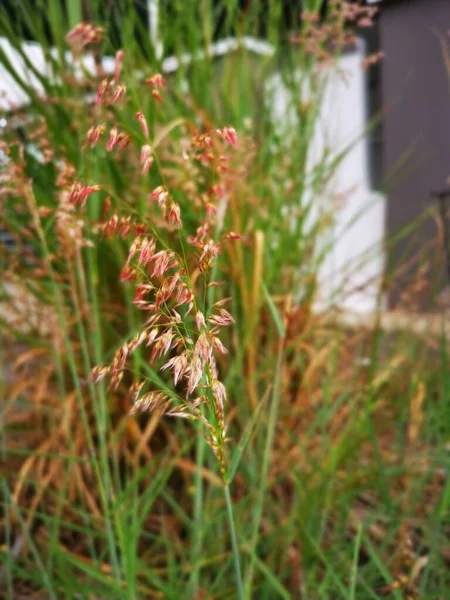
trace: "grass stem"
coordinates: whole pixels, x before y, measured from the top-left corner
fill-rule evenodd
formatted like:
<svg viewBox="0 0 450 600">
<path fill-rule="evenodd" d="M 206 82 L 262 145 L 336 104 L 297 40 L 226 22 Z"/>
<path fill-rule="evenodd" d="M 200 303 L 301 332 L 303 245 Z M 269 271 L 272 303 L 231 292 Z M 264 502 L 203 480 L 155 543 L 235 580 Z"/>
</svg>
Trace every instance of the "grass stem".
<svg viewBox="0 0 450 600">
<path fill-rule="evenodd" d="M 250 544 L 250 563 L 246 579 L 245 590 L 246 592 L 245 597 L 250 598 L 253 577 L 256 549 L 265 496 L 267 485 L 267 480 L 270 463 L 270 458 L 272 450 L 277 420 L 279 404 L 281 393 L 281 373 L 284 356 L 284 336 L 279 339 L 279 347 L 275 374 L 272 400 L 270 408 L 266 440 L 263 456 L 262 470 L 254 516 L 253 527 L 253 532 Z"/>
<path fill-rule="evenodd" d="M 197 429 L 197 452 L 196 450 L 197 459 L 195 479 L 194 518 L 195 527 L 193 533 L 193 568 L 191 577 L 192 597 L 198 597 L 200 562 L 202 551 L 203 515 L 203 480 L 202 471 L 204 459 L 205 447 L 205 442 L 203 429 L 200 425 Z"/>
<path fill-rule="evenodd" d="M 232 549 L 234 566 L 238 597 L 239 600 L 244 600 L 244 593 L 242 581 L 240 562 L 238 546 L 233 515 L 232 503 L 228 484 L 224 484 L 224 494 L 226 502 Z"/>
</svg>

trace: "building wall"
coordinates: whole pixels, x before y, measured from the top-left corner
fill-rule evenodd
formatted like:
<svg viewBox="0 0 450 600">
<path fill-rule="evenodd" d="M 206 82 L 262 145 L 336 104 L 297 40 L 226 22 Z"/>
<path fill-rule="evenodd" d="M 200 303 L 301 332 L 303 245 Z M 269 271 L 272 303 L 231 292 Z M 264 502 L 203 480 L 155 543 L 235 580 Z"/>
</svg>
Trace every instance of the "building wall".
<svg viewBox="0 0 450 600">
<path fill-rule="evenodd" d="M 380 45 L 386 56 L 382 64 L 381 72 L 383 123 L 383 143 L 385 187 L 388 197 L 387 222 L 387 233 L 391 236 L 416 219 L 430 206 L 431 191 L 448 187 L 446 181 L 450 174 L 450 76 L 446 72 L 441 43 L 441 39 L 450 44 L 450 38 L 447 32 L 450 28 L 450 0 L 400 0 L 382 5 L 380 13 Z M 416 231 L 394 245 L 389 255 L 391 266 L 396 266 L 421 251 L 426 252 L 427 243 L 436 238 L 436 224 L 429 217 Z M 393 281 L 390 290 L 390 304 L 394 305 L 401 293 L 411 281 L 418 267 L 413 267 Z M 433 258 L 429 281 L 444 283 L 443 250 L 431 254 Z M 432 291 L 429 287 L 422 299 L 424 305 L 428 304 Z"/>
<path fill-rule="evenodd" d="M 372 313 L 383 303 L 379 293 L 384 266 L 383 247 L 386 197 L 372 189 L 371 175 L 369 167 L 369 148 L 366 74 L 361 65 L 366 53 L 365 44 L 360 39 L 357 49 L 342 56 L 339 61 L 339 68 L 330 82 L 325 96 L 321 114 L 321 125 L 319 129 L 336 155 L 344 149 L 348 149 L 327 189 L 331 199 L 341 196 L 343 200 L 338 205 L 332 230 L 330 248 L 319 275 L 320 281 L 319 300 L 323 307 L 333 304 L 346 311 L 361 313 Z M 316 142 L 321 145 L 321 139 Z"/>
<path fill-rule="evenodd" d="M 384 257 L 383 248 L 386 198 L 372 189 L 369 165 L 369 148 L 366 74 L 361 67 L 366 51 L 364 42 L 360 38 L 356 50 L 343 55 L 339 60 L 338 69 L 333 71 L 327 85 L 314 138 L 308 152 L 308 166 L 311 171 L 321 162 L 325 147 L 330 148 L 334 158 L 346 149 L 345 157 L 340 161 L 335 173 L 321 194 L 311 198 L 312 206 L 311 217 L 315 218 L 323 207 L 332 207 L 334 218 L 332 226 L 323 235 L 321 250 L 327 251 L 319 272 L 319 287 L 316 308 L 320 310 L 333 306 L 355 313 L 372 313 L 383 303 L 379 293 L 384 269 Z M 283 85 L 280 77 L 277 73 L 270 83 L 274 120 L 286 135 L 287 147 L 289 143 L 288 134 L 296 135 L 295 117 L 290 108 L 289 94 Z"/>
</svg>

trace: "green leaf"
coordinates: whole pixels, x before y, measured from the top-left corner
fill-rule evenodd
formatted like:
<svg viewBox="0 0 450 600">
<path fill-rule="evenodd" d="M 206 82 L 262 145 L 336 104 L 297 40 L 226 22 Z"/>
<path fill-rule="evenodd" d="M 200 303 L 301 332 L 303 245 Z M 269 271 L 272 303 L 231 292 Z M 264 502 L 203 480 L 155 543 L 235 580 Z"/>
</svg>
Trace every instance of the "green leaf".
<svg viewBox="0 0 450 600">
<path fill-rule="evenodd" d="M 278 330 L 280 337 L 285 337 L 286 333 L 284 325 L 281 317 L 279 312 L 274 303 L 263 281 L 262 286 L 265 297 L 270 310 Z"/>
<path fill-rule="evenodd" d="M 233 479 L 240 462 L 242 456 L 258 421 L 259 417 L 269 395 L 270 389 L 268 389 L 267 392 L 260 402 L 253 414 L 252 417 L 245 427 L 242 437 L 234 453 L 229 466 L 227 474 L 227 483 L 230 483 Z"/>
<path fill-rule="evenodd" d="M 256 556 L 254 557 L 256 567 L 257 567 L 281 598 L 287 600 L 291 600 L 292 597 L 288 590 L 287 590 L 277 578 L 269 567 Z"/>
<path fill-rule="evenodd" d="M 42 579 L 42 583 L 45 587 L 48 593 L 48 598 L 56 600 L 56 596 L 54 588 L 53 582 L 50 578 L 50 574 L 46 571 L 43 560 L 36 545 L 35 544 L 29 532 L 28 527 L 22 516 L 22 515 L 10 492 L 5 480 L 2 481 L 3 493 L 9 504 L 10 508 L 14 511 L 25 541 L 28 548 L 40 572 Z"/>
<path fill-rule="evenodd" d="M 66 552 L 61 552 L 62 556 L 70 563 L 97 581 L 104 585 L 119 598 L 124 598 L 124 587 L 115 581 L 110 577 L 104 574 L 96 567 L 78 558 L 73 554 Z"/>
<path fill-rule="evenodd" d="M 349 600 L 355 600 L 356 585 L 358 576 L 358 565 L 360 549 L 362 536 L 362 532 L 363 528 L 361 523 L 359 523 L 358 528 L 355 544 L 353 560 L 352 564 L 350 584 L 349 595 Z"/>
<path fill-rule="evenodd" d="M 81 0 L 71 0 L 67 4 L 68 19 L 69 27 L 71 30 L 78 24 L 82 21 L 82 5 Z"/>
</svg>

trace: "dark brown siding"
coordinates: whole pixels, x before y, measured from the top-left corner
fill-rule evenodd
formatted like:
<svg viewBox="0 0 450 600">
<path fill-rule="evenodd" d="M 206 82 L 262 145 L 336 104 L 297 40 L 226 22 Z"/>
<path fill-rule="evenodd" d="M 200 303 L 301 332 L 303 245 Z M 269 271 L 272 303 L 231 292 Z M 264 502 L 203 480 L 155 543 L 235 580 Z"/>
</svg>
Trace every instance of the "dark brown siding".
<svg viewBox="0 0 450 600">
<path fill-rule="evenodd" d="M 419 216 L 429 204 L 431 191 L 444 188 L 450 172 L 450 105 L 449 78 L 446 73 L 439 36 L 450 42 L 450 0 L 402 0 L 382 7 L 380 17 L 380 44 L 386 55 L 382 68 L 382 85 L 384 164 L 388 197 L 387 226 L 388 234 L 392 235 Z M 424 245 L 436 235 L 436 227 L 430 218 L 417 230 L 416 234 L 397 244 L 391 256 L 397 266 L 408 256 Z M 391 289 L 391 305 L 407 282 L 399 277 Z M 431 275 L 435 281 L 442 277 L 443 265 L 434 261 Z"/>
</svg>

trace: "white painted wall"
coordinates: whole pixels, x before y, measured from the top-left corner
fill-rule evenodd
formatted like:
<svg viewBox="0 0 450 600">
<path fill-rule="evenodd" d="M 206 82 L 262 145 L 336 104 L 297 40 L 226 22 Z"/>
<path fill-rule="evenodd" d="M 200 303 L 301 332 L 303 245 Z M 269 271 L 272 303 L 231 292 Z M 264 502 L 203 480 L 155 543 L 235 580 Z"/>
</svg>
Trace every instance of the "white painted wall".
<svg viewBox="0 0 450 600">
<path fill-rule="evenodd" d="M 323 245 L 330 249 L 319 273 L 319 291 L 316 308 L 321 309 L 333 305 L 346 310 L 365 313 L 375 311 L 379 302 L 379 284 L 384 265 L 384 254 L 382 250 L 385 228 L 386 198 L 370 189 L 368 165 L 368 139 L 363 135 L 367 126 L 365 80 L 361 64 L 364 58 L 364 44 L 359 42 L 357 50 L 340 58 L 338 71 L 330 75 L 320 112 L 320 116 L 308 159 L 308 170 L 312 170 L 322 159 L 324 147 L 331 148 L 334 155 L 351 146 L 326 189 L 319 197 L 309 198 L 314 210 L 313 215 L 317 218 L 321 210 L 334 209 L 334 222 L 332 228 L 324 238 Z M 294 113 L 289 107 L 291 103 L 289 95 L 277 73 L 268 84 L 268 91 L 273 110 L 273 116 L 280 128 L 285 127 L 286 143 L 289 148 L 289 134 L 295 135 Z M 308 94 L 307 86 L 303 86 L 302 92 L 307 100 Z"/>
<path fill-rule="evenodd" d="M 0 109 L 7 111 L 15 107 L 19 107 L 28 102 L 28 97 L 21 87 L 8 72 L 4 65 L 0 62 Z M 0 38 L 0 47 L 5 54 L 8 61 L 13 65 L 14 69 L 19 77 L 39 93 L 43 91 L 42 87 L 38 79 L 26 67 L 22 59 L 6 38 Z M 46 73 L 47 70 L 42 49 L 38 44 L 30 44 L 26 43 L 24 46 L 26 53 L 34 67 L 41 73 Z"/>
<path fill-rule="evenodd" d="M 368 139 L 365 133 L 368 124 L 365 79 L 361 64 L 364 57 L 364 45 L 360 43 L 357 51 L 341 58 L 340 65 L 345 77 L 335 73 L 327 90 L 322 111 L 322 117 L 326 134 L 330 136 L 331 147 L 339 150 L 351 144 L 351 149 L 341 163 L 331 185 L 331 194 L 334 186 L 338 193 L 347 196 L 337 213 L 332 234 L 334 242 L 333 249 L 323 267 L 321 292 L 324 303 L 336 296 L 336 300 L 342 308 L 362 312 L 371 312 L 375 310 L 378 302 L 380 278 L 384 267 L 384 255 L 382 249 L 384 237 L 386 201 L 385 197 L 370 190 L 369 171 Z M 354 188 L 352 193 L 346 193 Z"/>
<path fill-rule="evenodd" d="M 209 46 L 207 53 L 203 50 L 194 55 L 184 54 L 179 58 L 175 56 L 168 56 L 162 62 L 162 73 L 172 73 L 178 70 L 181 64 L 185 65 L 196 59 L 201 59 L 206 56 L 221 57 L 237 50 L 242 47 L 258 55 L 267 57 L 274 55 L 274 47 L 267 42 L 250 37 L 244 37 L 238 40 L 230 37 L 222 39 Z M 8 72 L 4 65 L 0 64 L 0 109 L 7 111 L 25 105 L 30 100 L 22 88 Z M 17 75 L 39 93 L 44 92 L 39 80 L 26 66 L 21 56 L 10 43 L 7 38 L 0 37 L 0 46 L 15 69 Z M 21 48 L 37 71 L 42 74 L 51 77 L 51 72 L 41 47 L 37 42 L 23 42 Z M 82 69 L 78 65 L 75 75 L 81 77 L 83 68 L 91 75 L 95 75 L 95 64 L 92 55 L 85 55 L 82 59 Z M 106 55 L 102 60 L 102 65 L 106 74 L 112 74 L 114 69 L 114 58 Z M 69 64 L 72 59 L 71 52 L 67 51 L 65 55 L 65 59 Z M 157 26 L 157 14 L 154 7 L 150 15 L 154 20 L 156 15 L 156 28 Z M 51 51 L 53 57 L 57 59 L 57 49 Z"/>
<path fill-rule="evenodd" d="M 26 105 L 29 100 L 28 96 L 21 85 L 10 75 L 6 67 L 0 61 L 0 110 L 7 111 Z M 0 36 L 0 47 L 6 55 L 7 59 L 13 66 L 15 72 L 19 78 L 39 94 L 44 91 L 38 77 L 27 66 L 21 55 L 6 38 Z M 38 73 L 52 79 L 52 72 L 51 67 L 45 56 L 41 46 L 35 42 L 23 42 L 21 46 L 22 51 Z M 84 70 L 94 76 L 95 64 L 93 55 L 85 55 L 75 69 L 75 76 L 81 78 Z M 102 61 L 105 72 L 109 74 L 113 72 L 114 66 L 114 58 L 106 56 Z M 72 60 L 71 51 L 67 51 L 64 57 L 69 65 Z M 58 49 L 52 48 L 51 53 L 53 58 L 58 59 Z"/>
</svg>

